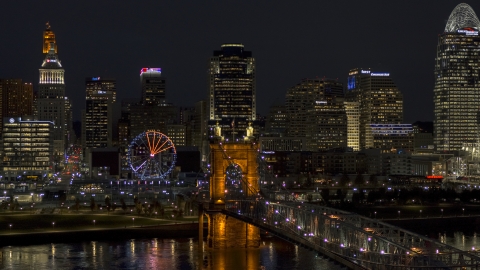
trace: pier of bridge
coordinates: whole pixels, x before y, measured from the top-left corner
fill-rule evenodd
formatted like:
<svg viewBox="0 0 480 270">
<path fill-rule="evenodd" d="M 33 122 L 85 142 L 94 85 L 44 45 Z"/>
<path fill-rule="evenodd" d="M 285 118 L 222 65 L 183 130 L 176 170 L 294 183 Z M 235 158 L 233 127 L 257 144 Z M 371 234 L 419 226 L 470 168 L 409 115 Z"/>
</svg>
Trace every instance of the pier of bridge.
<svg viewBox="0 0 480 270">
<path fill-rule="evenodd" d="M 210 202 L 205 212 L 208 219 L 208 232 L 207 243 L 209 248 L 224 248 L 257 247 L 260 245 L 260 229 L 256 226 L 228 216 L 220 212 L 225 209 L 227 191 L 226 178 L 228 168 L 233 168 L 242 173 L 238 176 L 240 181 L 241 189 L 244 193 L 245 197 L 249 197 L 257 195 L 259 188 L 258 178 L 259 180 L 257 159 L 258 151 L 258 145 L 252 141 L 246 141 L 227 143 L 221 140 L 217 140 L 210 144 L 210 162 L 211 166 L 210 187 Z M 203 224 L 203 216 L 199 215 L 200 219 L 198 224 Z M 198 230 L 203 238 L 203 226 Z"/>
</svg>

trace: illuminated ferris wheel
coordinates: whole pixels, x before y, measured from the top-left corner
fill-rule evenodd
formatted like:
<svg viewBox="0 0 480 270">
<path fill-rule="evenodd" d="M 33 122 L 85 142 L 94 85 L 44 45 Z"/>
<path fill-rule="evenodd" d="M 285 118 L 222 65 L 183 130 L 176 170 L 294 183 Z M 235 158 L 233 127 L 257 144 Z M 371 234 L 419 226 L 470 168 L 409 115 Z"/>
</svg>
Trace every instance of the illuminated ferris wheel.
<svg viewBox="0 0 480 270">
<path fill-rule="evenodd" d="M 143 180 L 146 179 L 166 179 L 174 167 L 176 160 L 176 150 L 172 141 L 165 135 L 157 131 L 147 131 L 140 134 L 133 139 L 129 146 L 127 156 L 127 161 L 135 176 Z"/>
</svg>

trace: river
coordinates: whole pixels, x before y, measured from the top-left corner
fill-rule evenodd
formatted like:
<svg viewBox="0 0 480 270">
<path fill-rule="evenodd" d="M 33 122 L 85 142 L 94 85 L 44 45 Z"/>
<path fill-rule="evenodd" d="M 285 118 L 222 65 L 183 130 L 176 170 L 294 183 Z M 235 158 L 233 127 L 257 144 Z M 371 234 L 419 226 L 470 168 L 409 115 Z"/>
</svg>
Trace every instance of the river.
<svg viewBox="0 0 480 270">
<path fill-rule="evenodd" d="M 214 250 L 206 248 L 199 248 L 196 239 L 135 239 L 112 242 L 98 242 L 66 243 L 23 246 L 10 246 L 1 248 L 0 269 L 37 269 L 41 270 L 64 269 L 177 269 L 183 270 L 192 269 L 288 269 L 344 269 L 339 265 L 320 256 L 316 253 L 276 238 L 263 238 L 259 248 L 245 249 Z"/>
</svg>

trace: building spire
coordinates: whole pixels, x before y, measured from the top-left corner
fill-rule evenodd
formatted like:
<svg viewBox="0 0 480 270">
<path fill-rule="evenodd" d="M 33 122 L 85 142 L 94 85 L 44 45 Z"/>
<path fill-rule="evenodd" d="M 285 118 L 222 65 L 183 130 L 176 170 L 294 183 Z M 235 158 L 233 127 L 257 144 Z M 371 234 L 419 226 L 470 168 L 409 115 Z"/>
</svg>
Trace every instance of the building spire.
<svg viewBox="0 0 480 270">
<path fill-rule="evenodd" d="M 50 50 L 51 43 L 55 44 L 54 45 L 54 49 L 56 54 L 57 52 L 57 48 L 56 44 L 55 35 L 53 31 L 51 29 L 49 22 L 48 21 L 46 24 L 46 29 L 44 30 L 43 39 L 43 54 L 48 54 Z"/>
</svg>

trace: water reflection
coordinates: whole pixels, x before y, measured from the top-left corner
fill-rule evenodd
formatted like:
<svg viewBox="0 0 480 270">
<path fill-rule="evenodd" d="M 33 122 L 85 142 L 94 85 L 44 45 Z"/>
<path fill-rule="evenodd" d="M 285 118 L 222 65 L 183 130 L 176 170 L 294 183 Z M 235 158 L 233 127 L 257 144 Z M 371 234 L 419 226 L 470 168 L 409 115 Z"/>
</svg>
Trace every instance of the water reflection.
<svg viewBox="0 0 480 270">
<path fill-rule="evenodd" d="M 439 234 L 438 240 L 441 242 L 457 248 L 466 251 L 480 251 L 480 242 L 478 242 L 478 238 L 476 232 L 470 235 L 466 235 L 462 232 L 454 232 L 453 235 L 447 233 Z"/>
<path fill-rule="evenodd" d="M 234 249 L 214 250 L 198 246 L 196 239 L 149 239 L 112 242 L 91 242 L 67 244 L 52 244 L 29 246 L 5 247 L 0 250 L 0 269 L 7 269 L 58 269 L 200 269 L 204 270 L 223 269 L 342 269 L 339 265 L 318 256 L 313 252 L 275 238 L 271 238 L 262 240 L 260 248 L 244 249 Z"/>
</svg>

